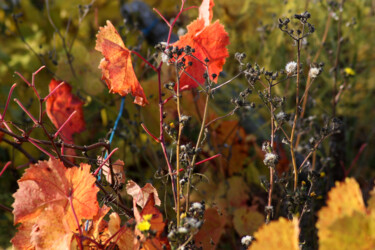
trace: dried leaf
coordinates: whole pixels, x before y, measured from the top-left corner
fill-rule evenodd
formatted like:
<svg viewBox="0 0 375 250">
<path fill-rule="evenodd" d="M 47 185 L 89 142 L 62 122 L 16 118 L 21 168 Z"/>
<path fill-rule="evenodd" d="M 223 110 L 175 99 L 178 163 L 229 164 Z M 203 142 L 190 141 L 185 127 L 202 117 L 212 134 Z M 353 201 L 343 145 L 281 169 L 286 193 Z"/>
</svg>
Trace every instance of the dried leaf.
<svg viewBox="0 0 375 250">
<path fill-rule="evenodd" d="M 107 21 L 106 26 L 100 28 L 97 37 L 96 45 L 95 49 L 103 54 L 104 57 L 100 63 L 99 67 L 102 71 L 102 78 L 106 83 L 110 91 L 122 95 L 120 96 L 125 96 L 130 93 L 135 97 L 134 103 L 143 106 L 148 104 L 143 89 L 137 79 L 133 67 L 131 59 L 131 51 L 126 48 L 120 36 L 110 21 Z"/>
<path fill-rule="evenodd" d="M 238 208 L 234 211 L 233 218 L 233 224 L 235 229 L 239 235 L 253 235 L 253 234 L 260 226 L 264 224 L 265 219 L 264 215 L 253 209 L 249 207 L 243 207 Z"/>
<path fill-rule="evenodd" d="M 216 244 L 218 243 L 225 230 L 225 226 L 227 222 L 224 216 L 219 214 L 217 210 L 213 208 L 209 208 L 205 210 L 204 217 L 204 223 L 202 227 L 199 231 L 194 237 L 195 242 L 197 247 L 201 247 L 204 249 L 215 249 Z"/>
<path fill-rule="evenodd" d="M 233 175 L 235 173 L 241 172 L 244 166 L 245 162 L 248 157 L 249 153 L 249 143 L 247 139 L 248 137 L 244 128 L 239 125 L 238 121 L 222 121 L 216 128 L 212 133 L 212 141 L 214 145 L 217 149 L 222 155 L 220 158 L 221 161 L 229 175 Z"/>
<path fill-rule="evenodd" d="M 204 64 L 206 58 L 209 60 L 207 64 L 209 76 L 212 81 L 217 82 L 217 78 L 212 77 L 212 73 L 218 76 L 222 69 L 226 59 L 229 55 L 228 51 L 226 47 L 229 43 L 229 37 L 224 28 L 218 21 L 212 24 L 205 26 L 205 19 L 197 19 L 187 26 L 188 31 L 185 35 L 180 37 L 179 41 L 178 41 L 172 45 L 181 48 L 185 47 L 188 45 L 195 49 L 194 57 L 185 55 L 184 52 L 181 56 L 186 58 L 186 65 L 188 65 L 191 61 L 192 65 L 186 68 L 186 74 L 183 70 L 180 75 L 180 88 L 188 89 L 197 87 L 204 84 L 205 80 L 203 76 L 207 69 Z"/>
<path fill-rule="evenodd" d="M 227 182 L 229 186 L 227 192 L 227 201 L 229 206 L 232 207 L 240 207 L 246 205 L 247 202 L 249 198 L 248 192 L 249 194 L 249 189 L 248 185 L 241 176 L 232 176 L 231 178 L 227 179 L 226 183 Z"/>
<path fill-rule="evenodd" d="M 120 160 L 117 160 L 116 162 L 112 164 L 112 168 L 114 176 L 114 179 L 117 184 L 125 184 L 126 179 L 125 175 L 124 166 L 124 162 Z M 112 184 L 112 177 L 111 172 L 109 166 L 109 162 L 107 161 L 102 168 L 104 176 L 106 177 L 106 181 L 111 184 Z M 102 158 L 100 157 L 98 159 L 100 163 L 102 160 Z"/>
<path fill-rule="evenodd" d="M 149 198 L 150 194 L 154 194 L 155 203 L 156 205 L 160 206 L 161 202 L 158 196 L 157 190 L 151 185 L 153 184 L 148 183 L 142 188 L 132 180 L 129 180 L 126 186 L 127 193 L 133 197 L 133 201 L 134 201 L 142 208 L 144 207 Z"/>
<path fill-rule="evenodd" d="M 256 241 L 248 248 L 251 250 L 278 249 L 299 250 L 299 240 L 298 242 L 299 233 L 298 220 L 289 221 L 285 218 L 281 218 L 277 221 L 271 222 L 267 225 L 262 226 L 254 235 Z"/>
</svg>

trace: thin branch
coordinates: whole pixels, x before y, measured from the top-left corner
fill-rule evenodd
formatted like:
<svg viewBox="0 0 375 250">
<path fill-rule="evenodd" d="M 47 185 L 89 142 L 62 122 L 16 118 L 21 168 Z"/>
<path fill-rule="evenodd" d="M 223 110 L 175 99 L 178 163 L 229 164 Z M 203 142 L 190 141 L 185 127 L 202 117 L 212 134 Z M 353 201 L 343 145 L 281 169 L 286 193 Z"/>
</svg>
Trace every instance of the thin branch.
<svg viewBox="0 0 375 250">
<path fill-rule="evenodd" d="M 14 89 L 17 85 L 15 82 L 10 89 L 7 99 L 4 110 L 3 109 L 3 114 L 1 115 L 0 113 L 0 121 L 3 121 L 5 117 L 6 112 L 10 101 L 11 96 L 14 90 Z"/>
</svg>

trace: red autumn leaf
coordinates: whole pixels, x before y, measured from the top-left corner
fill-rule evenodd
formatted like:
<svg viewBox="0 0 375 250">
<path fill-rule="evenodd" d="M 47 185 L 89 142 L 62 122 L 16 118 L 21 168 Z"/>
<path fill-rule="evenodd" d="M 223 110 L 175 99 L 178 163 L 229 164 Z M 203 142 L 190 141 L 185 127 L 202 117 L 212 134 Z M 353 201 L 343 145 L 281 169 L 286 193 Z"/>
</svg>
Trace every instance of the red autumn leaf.
<svg viewBox="0 0 375 250">
<path fill-rule="evenodd" d="M 180 74 L 180 88 L 187 89 L 198 87 L 199 83 L 201 86 L 205 81 L 203 76 L 207 69 L 211 80 L 217 83 L 217 78 L 212 77 L 213 73 L 218 76 L 222 69 L 226 59 L 229 55 L 228 51 L 226 47 L 229 43 L 229 37 L 223 26 L 217 21 L 210 25 L 210 21 L 212 18 L 212 11 L 213 1 L 209 2 L 205 0 L 201 5 L 199 18 L 187 26 L 188 32 L 172 45 L 180 48 L 184 48 L 188 45 L 194 49 L 193 57 L 191 56 L 187 56 L 183 53 L 180 58 L 185 56 L 186 60 L 185 64 L 189 65 L 189 62 L 192 62 L 192 66 L 187 66 L 186 70 Z M 204 64 L 206 58 L 209 60 L 206 67 Z"/>
<path fill-rule="evenodd" d="M 137 183 L 133 182 L 135 181 L 129 180 L 126 186 L 127 193 L 133 197 L 133 199 L 134 203 L 138 204 L 141 208 L 143 208 L 148 200 L 150 195 L 153 194 L 154 198 L 155 204 L 159 206 L 161 202 L 158 196 L 157 190 L 149 183 L 147 183 L 142 189 Z"/>
<path fill-rule="evenodd" d="M 108 222 L 105 221 L 104 218 L 109 211 L 110 211 L 110 207 L 105 206 L 104 204 L 103 207 L 99 208 L 98 212 L 89 223 L 90 223 L 88 230 L 85 230 L 84 233 L 85 235 L 86 233 L 89 238 L 91 236 L 99 242 L 100 240 L 103 241 L 107 239 L 103 238 L 104 235 L 108 226 Z"/>
<path fill-rule="evenodd" d="M 125 96 L 130 93 L 135 97 L 134 103 L 143 106 L 149 103 L 146 98 L 142 87 L 137 79 L 132 65 L 131 56 L 131 51 L 126 48 L 120 36 L 110 21 L 107 21 L 107 25 L 103 27 L 100 27 L 97 37 L 96 45 L 95 49 L 103 54 L 104 57 L 100 63 L 99 67 L 102 71 L 102 78 L 106 83 L 110 91 L 122 95 L 120 96 Z"/>
<path fill-rule="evenodd" d="M 20 187 L 13 196 L 16 200 L 13 204 L 14 224 L 22 223 L 12 241 L 15 246 L 26 246 L 31 245 L 37 248 L 57 249 L 64 248 L 57 244 L 61 244 L 65 246 L 71 242 L 72 233 L 77 231 L 78 226 L 74 214 L 76 215 L 79 223 L 83 219 L 92 219 L 98 212 L 99 208 L 96 196 L 99 189 L 95 185 L 95 179 L 90 173 L 90 166 L 86 164 L 81 164 L 80 168 L 76 167 L 66 169 L 62 162 L 51 158 L 49 161 L 41 161 L 37 164 L 30 166 L 18 182 Z M 71 207 L 70 200 L 73 202 Z"/>
<path fill-rule="evenodd" d="M 213 16 L 213 12 L 212 9 L 214 5 L 215 5 L 213 0 L 203 0 L 201 5 L 199 8 L 199 15 L 198 19 L 204 19 L 205 21 L 205 26 L 207 26 L 209 25 L 211 21 Z"/>
<path fill-rule="evenodd" d="M 63 207 L 59 206 L 52 206 L 46 208 L 38 217 L 28 220 L 23 223 L 18 227 L 18 231 L 14 238 L 11 241 L 15 249 L 70 249 L 71 240 L 74 233 L 63 223 L 63 217 L 60 215 L 64 213 Z"/>
<path fill-rule="evenodd" d="M 90 173 L 90 166 L 86 164 L 81 164 L 80 168 L 76 167 L 67 169 L 62 162 L 51 158 L 49 161 L 40 161 L 38 164 L 32 165 L 27 169 L 22 177 L 18 180 L 19 188 L 13 196 L 16 200 L 13 204 L 14 224 L 21 223 L 37 217 L 47 207 L 51 205 L 58 205 L 64 208 L 65 215 L 70 225 L 76 224 L 70 204 L 69 199 L 71 196 L 74 209 L 79 221 L 84 218 L 91 219 L 97 214 L 99 208 L 96 195 L 99 190 L 95 185 L 96 180 Z"/>
<path fill-rule="evenodd" d="M 71 93 L 72 89 L 68 83 L 65 83 L 57 89 L 46 101 L 46 108 L 47 114 L 50 119 L 57 129 L 59 129 L 73 112 L 76 111 L 76 113 L 62 129 L 60 134 L 65 142 L 69 143 L 73 143 L 73 134 L 82 132 L 85 128 L 85 124 L 82 106 L 83 102 L 79 98 L 75 96 Z M 54 79 L 52 79 L 49 85 L 49 92 L 53 91 L 62 81 L 58 81 Z"/>
</svg>

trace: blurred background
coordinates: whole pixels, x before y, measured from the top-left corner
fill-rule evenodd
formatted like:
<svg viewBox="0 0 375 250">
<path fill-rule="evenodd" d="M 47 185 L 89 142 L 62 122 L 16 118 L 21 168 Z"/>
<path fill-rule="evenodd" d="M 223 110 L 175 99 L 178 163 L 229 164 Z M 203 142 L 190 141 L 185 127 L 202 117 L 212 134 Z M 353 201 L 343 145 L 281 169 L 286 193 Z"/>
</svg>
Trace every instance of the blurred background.
<svg viewBox="0 0 375 250">
<path fill-rule="evenodd" d="M 307 10 L 311 15 L 310 21 L 315 27 L 315 31 L 303 44 L 301 55 L 304 72 L 301 85 L 304 90 L 310 63 L 325 62 L 324 71 L 314 82 L 310 90 L 305 117 L 311 118 L 308 131 L 301 129 L 301 147 L 297 150 L 299 157 L 307 156 L 305 146 L 314 132 L 318 131 L 334 116 L 339 118 L 343 125 L 341 133 L 326 140 L 317 150 L 315 170 L 320 179 L 320 192 L 314 202 L 316 210 L 323 205 L 326 193 L 336 180 L 341 180 L 346 176 L 353 176 L 359 181 L 365 197 L 373 185 L 375 174 L 374 136 L 375 128 L 375 110 L 374 106 L 375 88 L 375 1 L 367 0 L 330 1 L 307 0 L 303 1 L 257 0 L 215 0 L 213 20 L 219 19 L 230 36 L 229 57 L 219 78 L 219 83 L 229 79 L 239 72 L 239 62 L 233 57 L 236 52 L 244 52 L 247 56 L 244 61 L 257 64 L 269 71 L 282 71 L 288 62 L 296 60 L 296 47 L 292 40 L 278 28 L 278 19 L 289 17 Z M 31 112 L 37 112 L 37 101 L 32 91 L 14 72 L 19 72 L 31 80 L 31 73 L 43 65 L 47 66 L 36 78 L 37 89 L 44 97 L 48 92 L 48 85 L 52 78 L 67 81 L 73 88 L 73 93 L 83 100 L 86 125 L 86 131 L 75 136 L 75 144 L 88 145 L 106 138 L 117 117 L 121 96 L 109 94 L 98 67 L 102 55 L 94 50 L 96 37 L 99 27 L 104 25 L 106 20 L 111 20 L 119 32 L 128 48 L 137 51 L 154 63 L 160 60 L 154 47 L 157 43 L 165 41 L 169 29 L 151 8 L 156 8 L 170 21 L 178 12 L 181 1 L 171 0 L 118 1 L 46 0 L 0 0 L 0 112 L 3 110 L 12 83 L 18 83 L 13 96 L 19 98 Z M 206 249 L 215 246 L 219 248 L 239 248 L 241 236 L 253 234 L 264 221 L 264 209 L 267 203 L 267 193 L 263 187 L 269 177 L 269 170 L 263 163 L 262 143 L 270 137 L 270 123 L 269 114 L 255 91 L 248 99 L 256 105 L 254 109 L 242 109 L 210 126 L 200 159 L 201 160 L 221 152 L 222 156 L 197 167 L 193 183 L 194 187 L 193 200 L 205 202 L 207 207 L 212 208 L 205 230 L 215 230 L 215 237 L 210 239 L 199 236 L 200 243 Z M 160 208 L 173 217 L 170 186 L 160 176 L 166 168 L 160 146 L 149 137 L 139 125 L 142 121 L 153 134 L 158 135 L 159 127 L 157 84 L 157 75 L 137 57 L 133 57 L 134 69 L 150 103 L 146 108 L 134 105 L 131 97 L 126 97 L 125 110 L 111 146 L 120 148 L 113 158 L 125 161 L 126 178 L 135 180 L 141 187 L 148 181 L 158 188 L 159 195 L 165 203 Z M 12 195 L 18 187 L 16 180 L 20 178 L 29 160 L 10 145 L 12 138 L 5 136 L 0 143 L 0 167 L 10 160 L 13 164 L 0 178 L 0 204 L 10 207 L 13 201 Z M 209 120 L 226 114 L 235 108 L 231 100 L 247 87 L 246 79 L 239 78 L 217 91 L 209 106 Z M 196 141 L 204 105 L 203 95 L 195 90 L 183 93 L 182 106 L 183 112 L 193 117 L 192 121 L 184 131 L 183 142 Z M 277 134 L 275 147 L 280 157 L 276 174 L 282 179 L 291 173 L 289 149 L 282 142 L 282 136 Z M 7 247 L 15 231 L 12 214 L 2 211 L 0 215 L 0 247 Z M 293 112 L 295 81 L 284 81 L 274 88 L 277 95 L 286 98 L 285 112 Z M 289 216 L 288 193 L 277 185 L 272 203 L 276 206 L 274 216 Z M 25 130 L 33 123 L 18 106 L 12 101 L 5 117 Z M 198 16 L 198 10 L 192 9 L 182 14 L 176 25 L 172 39 L 176 41 L 179 35 L 186 33 L 186 26 Z M 176 122 L 176 110 L 173 101 L 166 105 L 166 123 Z M 48 159 L 45 155 L 31 145 L 25 144 L 21 146 L 38 160 Z M 332 107 L 332 91 L 335 80 L 340 91 L 339 101 L 333 115 Z M 174 78 L 173 71 L 165 65 L 163 69 L 163 84 Z M 186 6 L 200 6 L 201 0 L 186 0 Z M 89 153 L 93 165 L 100 151 Z M 33 137 L 43 137 L 42 131 L 34 131 Z M 309 221 L 313 233 L 314 218 Z M 48 123 L 50 130 L 54 131 L 53 123 Z M 77 157 L 76 162 L 88 160 Z M 336 80 L 334 75 L 335 65 L 337 70 Z"/>
</svg>

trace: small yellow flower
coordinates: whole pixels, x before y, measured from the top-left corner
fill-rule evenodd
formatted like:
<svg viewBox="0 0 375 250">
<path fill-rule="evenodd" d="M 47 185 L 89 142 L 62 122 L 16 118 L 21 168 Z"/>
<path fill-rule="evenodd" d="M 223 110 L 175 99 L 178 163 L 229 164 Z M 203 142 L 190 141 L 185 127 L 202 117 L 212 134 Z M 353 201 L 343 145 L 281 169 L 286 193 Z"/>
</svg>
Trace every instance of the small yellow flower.
<svg viewBox="0 0 375 250">
<path fill-rule="evenodd" d="M 302 185 L 306 185 L 306 182 L 304 181 L 301 182 Z"/>
<path fill-rule="evenodd" d="M 138 222 L 137 228 L 141 231 L 146 231 L 150 230 L 151 226 L 150 221 L 153 215 L 151 214 L 145 214 L 147 215 L 143 215 L 143 221 L 139 223 Z"/>
<path fill-rule="evenodd" d="M 175 128 L 175 124 L 172 122 L 168 125 L 172 128 Z"/>
<path fill-rule="evenodd" d="M 320 177 L 323 177 L 321 178 L 325 177 L 326 173 L 325 175 L 325 172 L 322 172 L 320 173 Z"/>
<path fill-rule="evenodd" d="M 148 231 L 151 227 L 151 225 L 149 221 L 143 220 L 145 221 L 140 222 L 137 226 L 137 228 L 141 231 Z"/>
<path fill-rule="evenodd" d="M 350 67 L 346 67 L 344 70 L 344 71 L 347 76 L 354 76 L 355 75 L 355 71 L 351 68 Z"/>
<path fill-rule="evenodd" d="M 186 217 L 186 213 L 182 213 L 180 216 L 181 219 L 184 219 Z"/>
<path fill-rule="evenodd" d="M 147 221 L 150 221 L 153 215 L 151 214 L 145 214 L 147 215 L 143 215 L 143 219 Z"/>
<path fill-rule="evenodd" d="M 315 192 L 311 192 L 310 196 L 312 197 L 316 196 L 316 193 Z"/>
</svg>

